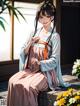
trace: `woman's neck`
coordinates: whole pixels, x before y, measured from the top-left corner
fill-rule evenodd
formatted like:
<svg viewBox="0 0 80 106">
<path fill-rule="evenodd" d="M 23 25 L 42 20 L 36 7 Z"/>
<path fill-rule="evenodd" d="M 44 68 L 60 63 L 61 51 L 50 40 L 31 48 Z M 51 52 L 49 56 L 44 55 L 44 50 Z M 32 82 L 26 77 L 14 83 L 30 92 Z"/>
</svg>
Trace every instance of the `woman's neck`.
<svg viewBox="0 0 80 106">
<path fill-rule="evenodd" d="M 43 29 L 46 33 L 49 32 L 49 31 L 51 27 L 43 27 Z"/>
</svg>

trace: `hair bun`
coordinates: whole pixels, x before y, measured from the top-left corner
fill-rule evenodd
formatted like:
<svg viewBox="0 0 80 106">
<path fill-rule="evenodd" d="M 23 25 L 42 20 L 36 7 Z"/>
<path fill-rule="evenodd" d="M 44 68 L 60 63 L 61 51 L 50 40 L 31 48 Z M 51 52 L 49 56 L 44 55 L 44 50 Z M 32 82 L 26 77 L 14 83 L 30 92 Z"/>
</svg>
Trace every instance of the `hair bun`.
<svg viewBox="0 0 80 106">
<path fill-rule="evenodd" d="M 46 0 L 44 1 L 47 5 L 48 3 L 53 4 L 53 0 Z"/>
</svg>

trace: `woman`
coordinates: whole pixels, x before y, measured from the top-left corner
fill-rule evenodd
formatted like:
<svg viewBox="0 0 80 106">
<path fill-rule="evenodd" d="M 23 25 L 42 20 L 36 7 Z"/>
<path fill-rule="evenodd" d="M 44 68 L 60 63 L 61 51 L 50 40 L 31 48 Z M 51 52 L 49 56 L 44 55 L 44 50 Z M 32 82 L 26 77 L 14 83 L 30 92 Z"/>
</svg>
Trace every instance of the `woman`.
<svg viewBox="0 0 80 106">
<path fill-rule="evenodd" d="M 45 91 L 49 88 L 52 90 L 54 90 L 59 86 L 67 87 L 69 85 L 65 83 L 64 83 L 62 79 L 62 77 L 60 65 L 60 38 L 59 34 L 55 31 L 56 17 L 56 10 L 51 0 L 50 1 L 48 0 L 41 4 L 37 13 L 36 16 L 35 31 L 32 32 L 30 36 L 30 38 L 28 42 L 26 42 L 21 51 L 20 58 L 20 70 L 24 70 L 22 71 L 21 71 L 12 76 L 9 81 L 8 91 L 7 106 L 38 106 L 37 97 L 39 92 L 41 91 Z M 42 27 L 38 29 L 37 26 L 39 21 L 43 26 Z M 52 27 L 51 25 L 52 23 Z"/>
</svg>

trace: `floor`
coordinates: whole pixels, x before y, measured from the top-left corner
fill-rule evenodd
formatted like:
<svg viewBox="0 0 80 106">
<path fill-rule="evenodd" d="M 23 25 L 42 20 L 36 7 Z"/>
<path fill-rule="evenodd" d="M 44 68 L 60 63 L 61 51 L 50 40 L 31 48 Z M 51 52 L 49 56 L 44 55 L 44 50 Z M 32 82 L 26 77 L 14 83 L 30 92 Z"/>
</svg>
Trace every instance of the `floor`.
<svg viewBox="0 0 80 106">
<path fill-rule="evenodd" d="M 6 102 L 7 94 L 8 82 L 9 81 L 2 81 L 4 82 L 0 82 L 0 106 L 6 106 Z"/>
</svg>

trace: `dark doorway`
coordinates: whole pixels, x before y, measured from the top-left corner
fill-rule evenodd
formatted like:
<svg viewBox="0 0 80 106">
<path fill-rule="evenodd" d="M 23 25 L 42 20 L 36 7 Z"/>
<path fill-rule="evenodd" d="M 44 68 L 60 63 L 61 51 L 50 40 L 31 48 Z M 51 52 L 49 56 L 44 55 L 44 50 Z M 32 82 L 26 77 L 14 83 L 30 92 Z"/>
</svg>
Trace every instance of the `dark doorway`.
<svg viewBox="0 0 80 106">
<path fill-rule="evenodd" d="M 62 64 L 73 64 L 73 63 L 76 59 L 80 58 L 80 6 L 73 6 L 69 5 L 71 6 L 61 6 L 61 49 L 62 47 L 61 51 L 62 49 L 61 54 L 61 60 Z"/>
</svg>

